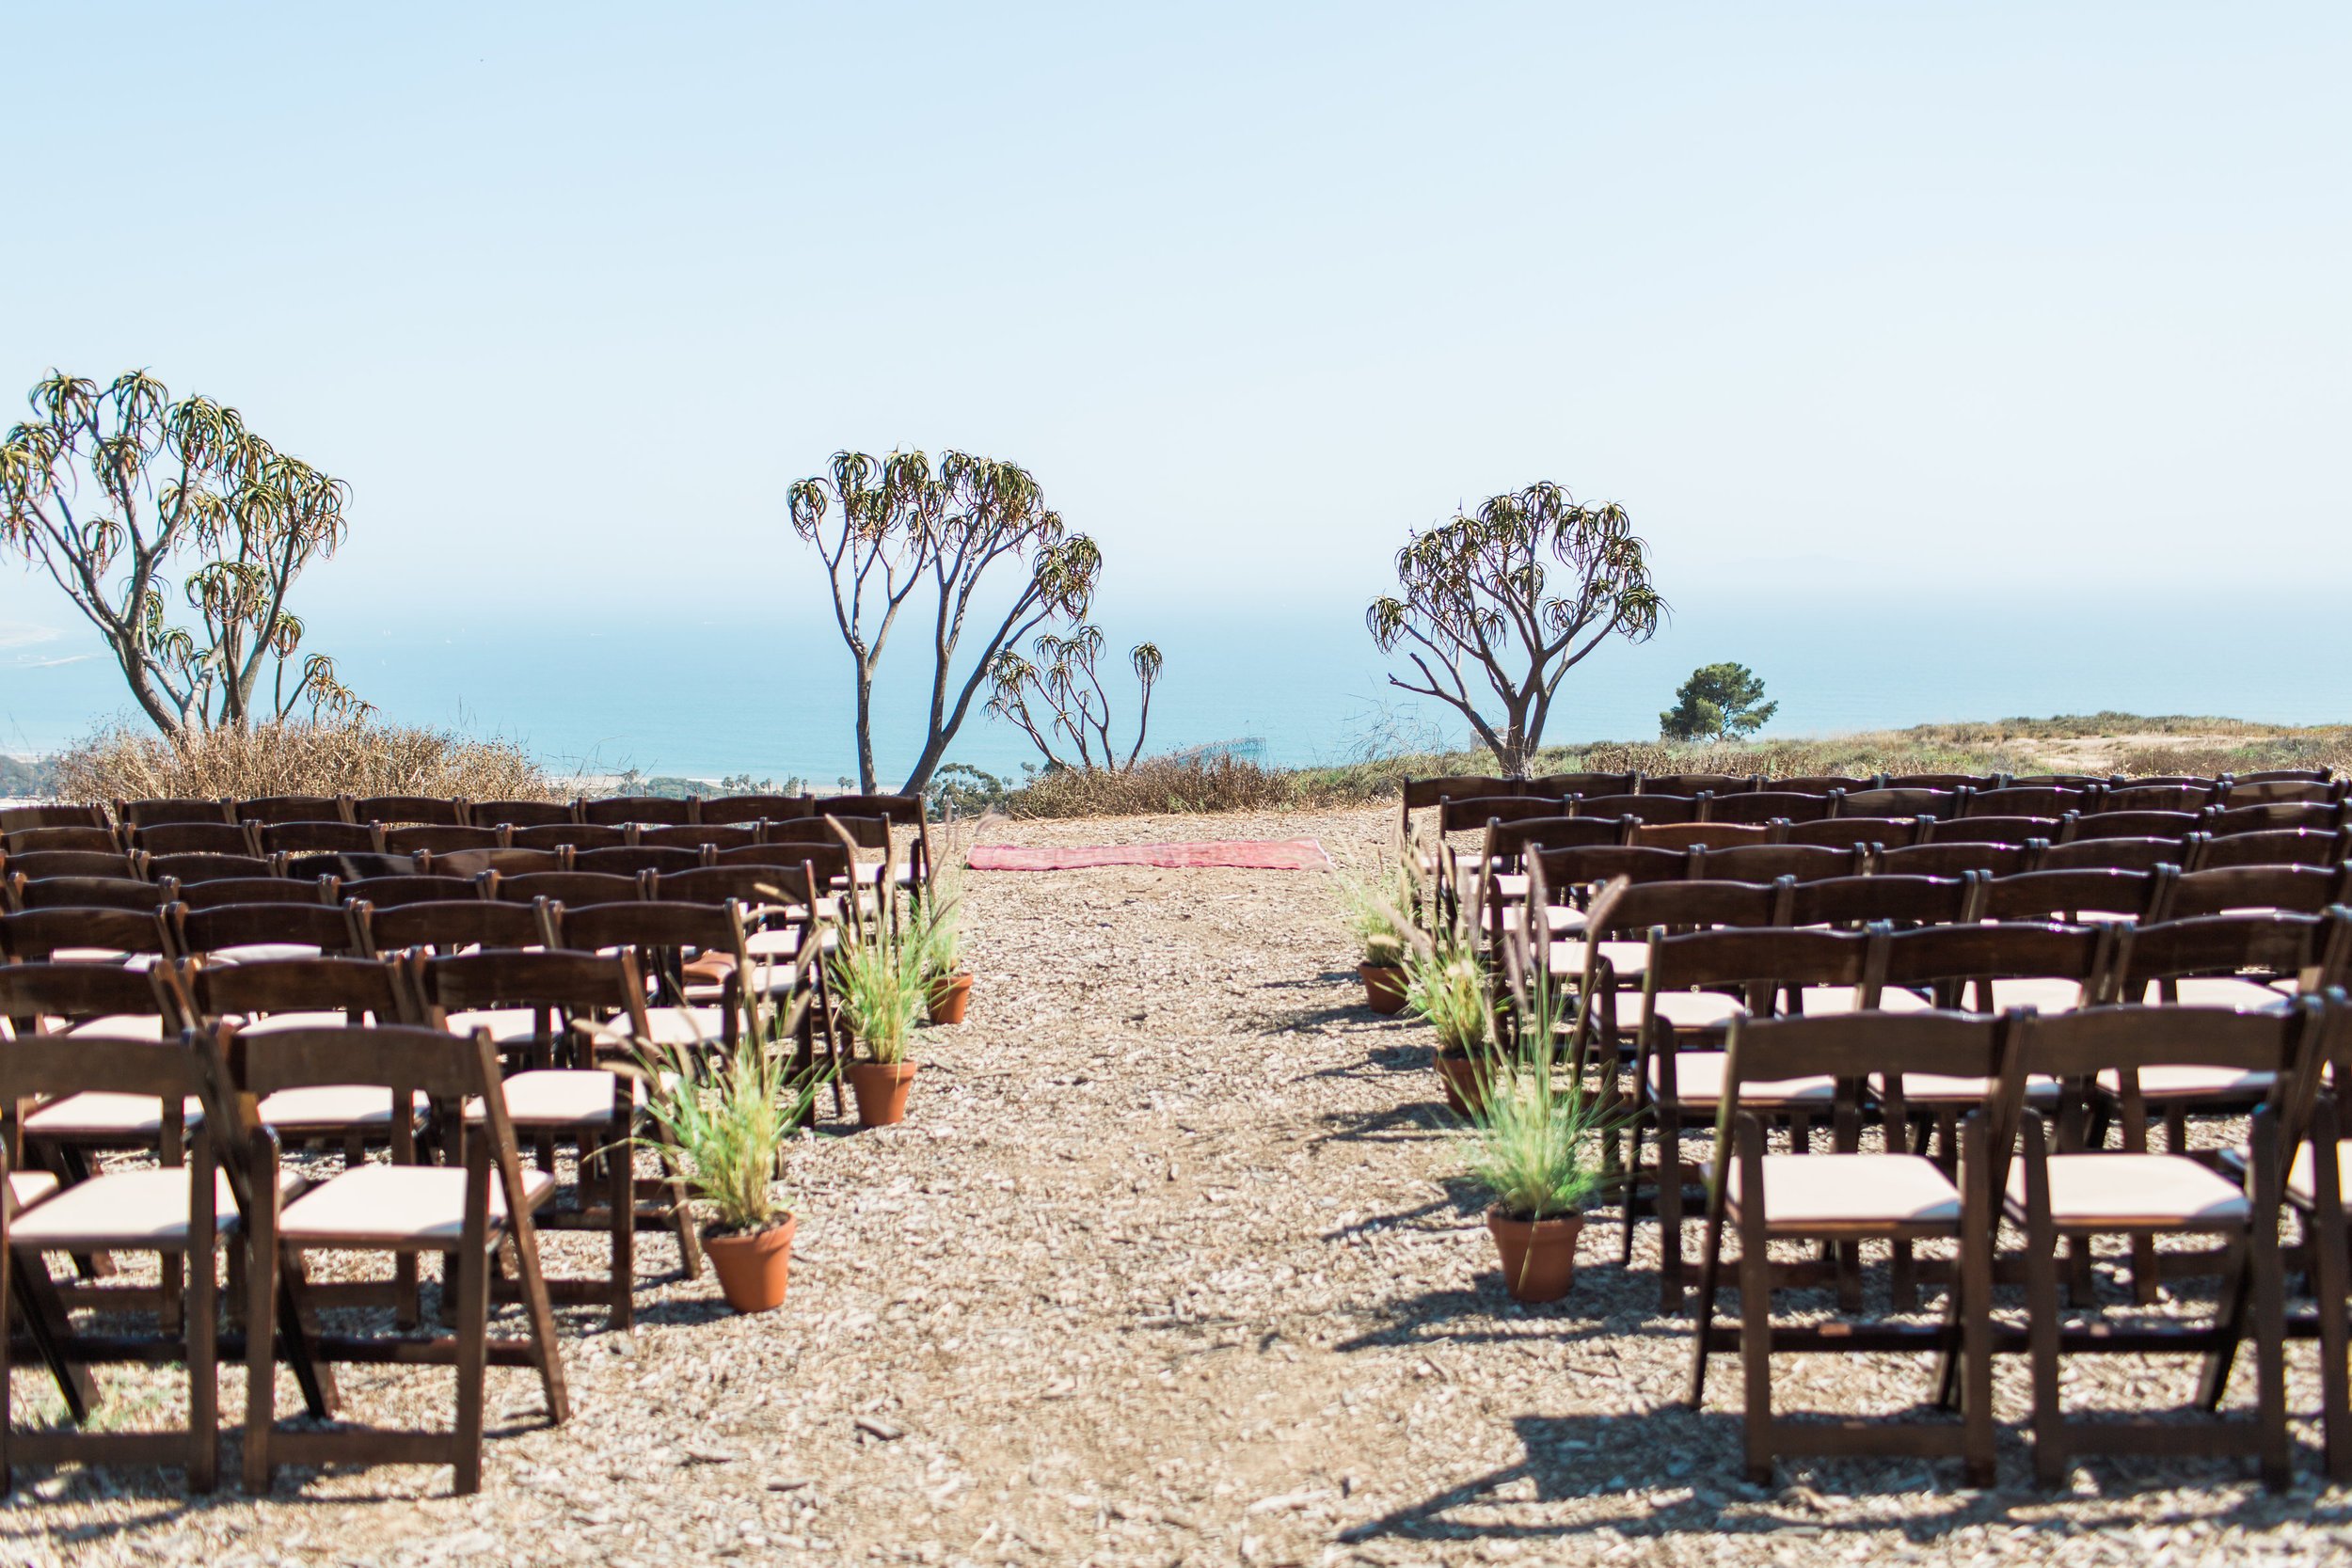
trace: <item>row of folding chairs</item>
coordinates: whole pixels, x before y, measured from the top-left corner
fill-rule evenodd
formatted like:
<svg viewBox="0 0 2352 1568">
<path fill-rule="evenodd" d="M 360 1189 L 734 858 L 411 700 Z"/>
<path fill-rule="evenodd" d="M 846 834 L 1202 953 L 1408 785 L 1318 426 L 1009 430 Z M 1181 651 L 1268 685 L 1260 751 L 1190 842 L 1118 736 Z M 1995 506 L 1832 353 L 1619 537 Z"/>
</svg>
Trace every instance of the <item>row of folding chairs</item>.
<svg viewBox="0 0 2352 1568">
<path fill-rule="evenodd" d="M 365 824 L 516 827 L 570 824 L 614 826 L 738 825 L 825 816 L 882 816 L 901 827 L 920 827 L 926 816 L 923 800 L 917 795 L 862 794 L 813 795 L 748 794 L 704 799 L 621 796 L 554 801 L 536 800 L 480 800 L 417 795 L 339 796 L 288 795 L 250 798 L 144 799 L 114 801 L 112 823 L 129 829 L 199 823 L 236 825 L 250 821 L 270 825 L 325 821 Z M 0 834 L 45 828 L 110 826 L 105 808 L 96 804 L 50 803 L 0 808 Z"/>
<path fill-rule="evenodd" d="M 258 857 L 338 853 L 409 855 L 490 849 L 656 847 L 728 850 L 765 845 L 839 842 L 845 833 L 860 848 L 889 848 L 892 824 L 886 816 L 826 816 L 771 822 L 767 818 L 739 824 L 606 825 L 567 822 L 521 825 L 469 826 L 451 824 L 405 825 L 331 820 L 165 823 L 143 827 L 77 825 L 23 829 L 0 836 L 0 854 L 11 856 L 66 853 L 157 857 L 183 854 L 221 854 Z"/>
<path fill-rule="evenodd" d="M 1690 1402 L 1703 1403 L 1709 1360 L 1732 1353 L 1742 1358 L 1745 1468 L 1765 1482 L 1782 1454 L 1957 1455 L 1972 1484 L 1992 1484 L 1996 1467 L 1995 1358 L 2023 1354 L 2030 1365 L 2032 1463 L 2043 1485 L 2060 1484 L 2079 1453 L 2253 1457 L 2272 1488 L 2292 1479 L 2285 1344 L 2296 1336 L 2318 1338 L 2327 1470 L 2335 1481 L 2352 1480 L 2352 1414 L 2345 1398 L 2347 1263 L 2341 1116 L 2326 1087 L 2352 1080 L 2352 1033 L 2341 990 L 2266 1013 L 2191 1006 L 2120 1006 L 1986 1017 L 1943 1011 L 1733 1019 L 1721 1060 L 1708 1160 Z M 2104 1083 L 2170 1072 L 2220 1070 L 2265 1084 L 2227 1162 L 2068 1141 L 2066 1096 Z M 1958 1160 L 1940 1164 L 1893 1142 L 1870 1150 L 1850 1136 L 1827 1153 L 1771 1153 L 1767 1138 L 1801 1089 L 1817 1117 L 1851 1113 L 1859 1095 L 1958 1083 L 1976 1085 Z M 2209 1320 L 2115 1321 L 2072 1289 L 2093 1238 L 2122 1235 L 2137 1249 L 2161 1237 L 2218 1244 L 2204 1256 L 2220 1280 Z M 1879 1354 L 1929 1352 L 1936 1371 L 1923 1391 L 1937 1418 L 1807 1420 L 1775 1406 L 1772 1362 L 1781 1354 Z M 1857 1300 L 1836 1318 L 1774 1316 L 1777 1291 L 1813 1283 L 1867 1241 L 1901 1259 L 1922 1243 L 1947 1247 L 1942 1311 L 1923 1324 L 1898 1301 L 1894 1317 L 1856 1322 Z M 2177 1355 L 2202 1364 L 2198 1390 L 2169 1416 L 2084 1410 L 2064 1365 L 2072 1354 Z M 2256 1395 L 2251 1416 L 2217 1410 L 2233 1361 L 2250 1345 Z M 2311 1310 L 2289 1313 L 2286 1289 L 2289 1227 L 2314 1298 Z M 2022 1310 L 1996 1303 L 1996 1284 L 2023 1282 Z M 1719 1290 L 1737 1291 L 1737 1323 L 1717 1319 Z"/>
<path fill-rule="evenodd" d="M 595 847 L 460 847 L 386 856 L 365 851 L 292 853 L 282 850 L 261 856 L 233 853 L 149 854 L 141 851 L 40 850 L 0 856 L 0 881 L 85 878 L 192 883 L 231 879 L 314 878 L 319 862 L 349 863 L 379 872 L 412 871 L 420 874 L 472 875 L 491 868 L 510 873 L 579 870 L 621 875 L 732 865 L 796 866 L 809 863 L 850 864 L 850 850 L 838 836 L 805 841 L 697 847 L 644 845 Z M 895 868 L 902 880 L 913 875 L 912 865 L 901 862 Z M 878 863 L 861 863 L 868 877 L 880 876 Z"/>
<path fill-rule="evenodd" d="M 2194 806 L 2177 802 L 2167 785 L 2124 803 L 2122 794 L 2102 800 L 2080 791 L 2020 788 L 1978 794 L 1919 790 L 1883 790 L 1857 796 L 1768 793 L 1724 797 L 1646 795 L 1519 797 L 1504 800 L 1448 800 L 1438 808 L 1438 831 L 1448 834 L 1534 817 L 1623 819 L 1652 828 L 1670 825 L 1784 830 L 1800 825 L 1835 832 L 1851 831 L 1836 825 L 1848 819 L 1909 820 L 1914 835 L 1959 832 L 1980 820 L 2034 824 L 2037 835 L 2060 840 L 2076 836 L 2180 836 L 2197 831 L 2219 835 L 2287 828 L 2332 831 L 2346 826 L 2349 804 L 2341 799 L 2278 800 Z M 2270 787 L 2317 792 L 2333 786 L 2283 784 Z"/>
</svg>

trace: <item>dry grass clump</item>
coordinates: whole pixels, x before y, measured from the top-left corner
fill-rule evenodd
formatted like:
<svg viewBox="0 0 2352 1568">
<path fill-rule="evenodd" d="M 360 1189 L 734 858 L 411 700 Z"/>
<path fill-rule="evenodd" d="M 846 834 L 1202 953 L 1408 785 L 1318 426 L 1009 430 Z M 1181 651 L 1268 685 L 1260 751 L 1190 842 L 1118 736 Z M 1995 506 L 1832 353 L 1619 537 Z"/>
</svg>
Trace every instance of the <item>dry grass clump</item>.
<svg viewBox="0 0 2352 1568">
<path fill-rule="evenodd" d="M 2272 769 L 2325 768 L 2339 774 L 2352 772 L 2352 727 L 2328 727 L 2277 734 L 2262 734 L 2234 745 L 2189 743 L 2127 748 L 2120 754 L 2119 770 L 2137 775 L 2178 774 L 2213 776 L 2221 772 L 2247 773 Z"/>
<path fill-rule="evenodd" d="M 1300 803 L 1299 776 L 1231 757 L 1144 759 L 1125 772 L 1068 769 L 1044 773 L 1010 795 L 1006 804 L 1011 816 L 1025 817 L 1058 817 L 1226 812 L 1278 809 Z"/>
<path fill-rule="evenodd" d="M 445 731 L 360 720 L 345 722 L 292 722 L 168 737 L 125 725 L 102 730 L 51 759 L 53 788 L 63 800 L 101 801 L 119 799 L 249 797 L 283 794 L 417 794 L 486 800 L 568 799 L 545 768 L 512 742 L 476 740 Z"/>
</svg>

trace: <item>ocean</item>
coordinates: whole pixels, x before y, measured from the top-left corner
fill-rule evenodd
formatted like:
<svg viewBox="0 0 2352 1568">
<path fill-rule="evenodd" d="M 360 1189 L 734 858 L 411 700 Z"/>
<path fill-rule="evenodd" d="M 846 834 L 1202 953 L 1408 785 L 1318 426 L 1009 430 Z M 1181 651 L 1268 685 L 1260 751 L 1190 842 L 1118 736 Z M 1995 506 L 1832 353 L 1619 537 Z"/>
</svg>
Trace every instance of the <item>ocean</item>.
<svg viewBox="0 0 2352 1568">
<path fill-rule="evenodd" d="M 1751 665 L 1781 705 L 1766 735 L 1818 735 L 1933 721 L 2090 712 L 2195 713 L 2297 723 L 2352 720 L 2344 684 L 2352 634 L 2331 595 L 2291 591 L 2215 598 L 2135 593 L 1941 596 L 1925 584 L 1898 594 L 1806 600 L 1781 594 L 1688 596 L 1652 642 L 1604 648 L 1568 677 L 1545 738 L 1559 741 L 1655 736 L 1658 715 L 1692 667 L 1726 658 Z M 511 738 L 564 770 L 804 779 L 823 786 L 855 771 L 850 664 L 830 620 L 742 607 L 698 621 L 664 613 L 509 610 L 497 617 L 375 616 L 351 608 L 313 620 L 312 644 L 336 655 L 347 681 L 392 719 Z M 1329 600 L 1136 609 L 1108 624 L 1122 731 L 1133 711 L 1122 650 L 1135 636 L 1151 636 L 1168 661 L 1152 716 L 1150 751 L 1251 739 L 1278 766 L 1339 762 L 1381 750 L 1460 742 L 1467 729 L 1440 705 L 1390 689 L 1355 602 Z M 118 673 L 79 628 L 39 641 L 0 637 L 0 751 L 49 751 L 130 707 Z M 878 710 L 878 766 L 887 785 L 902 777 L 920 741 L 922 626 L 904 626 L 888 654 Z M 984 688 L 950 757 L 1009 777 L 1037 756 L 1025 736 L 981 712 Z"/>
</svg>

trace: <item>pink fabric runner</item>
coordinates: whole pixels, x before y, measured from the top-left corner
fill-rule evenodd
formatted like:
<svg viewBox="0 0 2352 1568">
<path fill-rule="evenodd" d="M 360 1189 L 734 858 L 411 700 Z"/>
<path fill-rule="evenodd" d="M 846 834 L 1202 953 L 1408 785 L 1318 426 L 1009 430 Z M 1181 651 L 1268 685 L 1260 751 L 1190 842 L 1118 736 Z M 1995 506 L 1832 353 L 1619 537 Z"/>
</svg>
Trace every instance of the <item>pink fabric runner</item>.
<svg viewBox="0 0 2352 1568">
<path fill-rule="evenodd" d="M 1184 843 L 1057 848 L 979 845 L 972 847 L 967 862 L 974 870 L 1016 871 L 1045 871 L 1123 865 L 1178 868 L 1218 867 L 1278 870 L 1328 869 L 1332 863 L 1315 838 L 1273 841 L 1197 841 Z"/>
</svg>

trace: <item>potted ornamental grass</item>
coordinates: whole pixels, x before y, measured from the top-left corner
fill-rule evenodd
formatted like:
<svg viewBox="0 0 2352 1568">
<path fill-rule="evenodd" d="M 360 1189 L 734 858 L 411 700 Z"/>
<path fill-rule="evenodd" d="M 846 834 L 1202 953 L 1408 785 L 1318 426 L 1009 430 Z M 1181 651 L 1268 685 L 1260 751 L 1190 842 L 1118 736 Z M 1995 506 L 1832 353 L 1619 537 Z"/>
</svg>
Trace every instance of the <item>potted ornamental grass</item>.
<svg viewBox="0 0 2352 1568">
<path fill-rule="evenodd" d="M 961 946 L 962 867 L 959 857 L 935 867 L 927 886 L 914 896 L 911 909 L 912 924 L 921 944 L 929 1022 L 937 1025 L 958 1025 L 964 1022 L 973 984 L 973 974 L 962 961 Z"/>
<path fill-rule="evenodd" d="M 828 980 L 857 1053 L 846 1068 L 863 1127 L 891 1125 L 902 1121 L 916 1064 L 908 1059 L 908 1045 L 914 1027 L 930 1011 L 932 984 L 922 930 L 902 919 L 895 895 L 868 916 L 852 912 L 828 962 Z"/>
<path fill-rule="evenodd" d="M 1367 1006 L 1375 1013 L 1391 1017 L 1406 1007 L 1406 933 L 1410 924 L 1398 911 L 1413 907 L 1415 889 L 1408 861 L 1400 852 L 1386 859 L 1375 875 L 1366 879 L 1344 879 L 1339 883 L 1343 920 L 1360 953 L 1358 974 L 1365 989 Z"/>
<path fill-rule="evenodd" d="M 1403 989 L 1406 1006 L 1430 1024 L 1438 1038 L 1436 1064 L 1450 1109 L 1459 1116 L 1474 1112 L 1492 1067 L 1489 1041 L 1502 1036 L 1493 1005 L 1493 977 L 1470 916 L 1458 898 L 1439 897 L 1422 904 L 1430 924 L 1426 929 L 1410 922 L 1383 899 L 1376 906 L 1387 911 L 1403 944 Z"/>
<path fill-rule="evenodd" d="M 1512 1050 L 1497 1053 L 1481 1080 L 1481 1092 L 1459 1139 L 1459 1155 L 1468 1173 L 1492 1198 L 1485 1217 L 1500 1253 L 1506 1289 L 1515 1300 L 1532 1303 L 1558 1301 L 1573 1283 L 1576 1247 L 1588 1206 L 1604 1182 L 1601 1144 L 1616 1119 L 1612 1108 L 1589 1094 L 1579 1074 L 1557 1064 L 1556 1044 L 1563 1013 L 1547 979 L 1538 974 L 1511 1008 L 1518 1035 Z"/>
<path fill-rule="evenodd" d="M 646 1048 L 642 1058 L 646 1111 L 660 1135 L 647 1141 L 680 1159 L 691 1190 L 712 1213 L 702 1239 L 727 1304 L 740 1313 L 773 1309 L 784 1302 L 797 1221 L 776 1181 L 786 1142 L 806 1119 L 820 1080 L 794 1068 L 790 1034 L 754 1029 L 732 1047 L 716 1048 L 707 1043 Z"/>
</svg>

